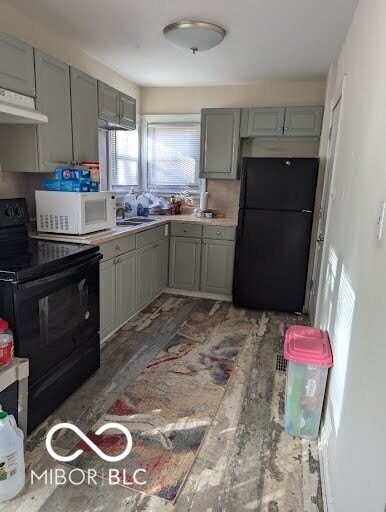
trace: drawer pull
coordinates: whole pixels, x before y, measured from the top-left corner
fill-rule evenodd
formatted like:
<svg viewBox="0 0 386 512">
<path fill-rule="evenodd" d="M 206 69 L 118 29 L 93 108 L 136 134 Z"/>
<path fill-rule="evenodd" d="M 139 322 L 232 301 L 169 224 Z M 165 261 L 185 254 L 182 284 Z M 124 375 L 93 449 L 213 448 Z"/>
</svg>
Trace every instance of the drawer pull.
<svg viewBox="0 0 386 512">
<path fill-rule="evenodd" d="M 186 234 L 187 230 L 185 227 L 183 230 Z"/>
<path fill-rule="evenodd" d="M 118 251 L 122 248 L 118 245 L 116 245 L 115 249 Z"/>
<path fill-rule="evenodd" d="M 217 235 L 221 235 L 221 232 L 219 231 L 216 232 Z"/>
</svg>

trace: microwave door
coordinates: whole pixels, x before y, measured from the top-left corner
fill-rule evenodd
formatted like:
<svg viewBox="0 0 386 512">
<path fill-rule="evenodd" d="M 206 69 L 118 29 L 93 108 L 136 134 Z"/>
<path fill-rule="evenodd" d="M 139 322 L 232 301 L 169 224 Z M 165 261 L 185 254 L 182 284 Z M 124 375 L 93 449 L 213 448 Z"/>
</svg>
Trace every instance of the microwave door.
<svg viewBox="0 0 386 512">
<path fill-rule="evenodd" d="M 114 226 L 113 219 L 115 222 L 115 213 L 113 213 L 111 203 L 111 196 L 107 195 L 98 195 L 91 193 L 92 194 L 82 196 L 82 233 L 88 233 L 99 230 L 108 229 Z"/>
</svg>

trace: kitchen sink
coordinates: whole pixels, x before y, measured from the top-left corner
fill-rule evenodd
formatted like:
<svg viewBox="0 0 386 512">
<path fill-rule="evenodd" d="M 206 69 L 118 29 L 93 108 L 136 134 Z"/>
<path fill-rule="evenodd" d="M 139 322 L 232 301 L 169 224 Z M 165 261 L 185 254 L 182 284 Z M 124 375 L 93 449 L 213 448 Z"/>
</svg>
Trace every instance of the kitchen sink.
<svg viewBox="0 0 386 512">
<path fill-rule="evenodd" d="M 119 220 L 117 221 L 117 225 L 120 226 L 138 226 L 142 224 L 145 224 L 154 222 L 158 219 L 153 219 L 137 217 L 132 217 L 134 218 Z"/>
</svg>

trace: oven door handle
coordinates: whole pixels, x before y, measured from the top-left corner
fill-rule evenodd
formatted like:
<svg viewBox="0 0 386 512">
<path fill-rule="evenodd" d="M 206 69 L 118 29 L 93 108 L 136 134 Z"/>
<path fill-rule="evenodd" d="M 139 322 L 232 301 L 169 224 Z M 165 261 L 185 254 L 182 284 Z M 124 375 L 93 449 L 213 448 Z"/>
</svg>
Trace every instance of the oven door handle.
<svg viewBox="0 0 386 512">
<path fill-rule="evenodd" d="M 98 263 L 102 258 L 102 254 L 98 254 L 93 257 L 77 265 L 69 264 L 66 269 L 59 272 L 53 272 L 52 274 L 41 277 L 36 276 L 36 277 L 26 282 L 18 283 L 18 288 L 20 291 L 29 289 L 34 288 L 38 286 L 43 286 L 54 283 L 62 279 L 76 274 L 96 263 Z"/>
</svg>

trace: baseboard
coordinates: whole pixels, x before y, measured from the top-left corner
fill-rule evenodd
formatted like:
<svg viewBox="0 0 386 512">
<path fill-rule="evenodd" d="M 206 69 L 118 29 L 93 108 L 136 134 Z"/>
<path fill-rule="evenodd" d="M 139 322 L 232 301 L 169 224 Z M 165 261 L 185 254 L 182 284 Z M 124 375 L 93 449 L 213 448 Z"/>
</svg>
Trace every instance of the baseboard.
<svg viewBox="0 0 386 512">
<path fill-rule="evenodd" d="M 200 291 L 193 291 L 180 289 L 170 288 L 166 288 L 162 293 L 168 293 L 176 295 L 186 296 L 211 299 L 223 301 L 232 302 L 232 296 L 230 295 L 212 293 Z"/>
<path fill-rule="evenodd" d="M 320 471 L 322 491 L 324 512 L 334 512 L 334 507 L 332 498 L 331 487 L 329 472 L 329 467 L 327 449 L 326 443 L 322 443 L 319 437 L 318 446 L 320 466 Z"/>
</svg>

